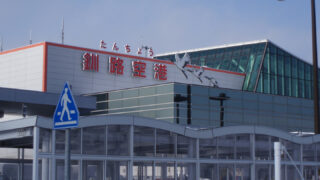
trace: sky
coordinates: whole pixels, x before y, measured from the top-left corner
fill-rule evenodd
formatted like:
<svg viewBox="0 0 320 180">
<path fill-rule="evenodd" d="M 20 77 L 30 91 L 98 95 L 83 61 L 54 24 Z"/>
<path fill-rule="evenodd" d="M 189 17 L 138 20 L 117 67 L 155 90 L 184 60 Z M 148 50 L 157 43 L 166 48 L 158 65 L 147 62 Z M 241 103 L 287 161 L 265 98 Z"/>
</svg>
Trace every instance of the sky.
<svg viewBox="0 0 320 180">
<path fill-rule="evenodd" d="M 23 1 L 13 0 L 1 0 L 0 13 L 0 37 L 2 37 L 3 49 L 6 50 L 28 45 L 31 30 L 32 43 L 47 41 L 61 43 L 62 18 L 64 20 L 65 44 L 98 49 L 100 40 L 104 40 L 107 44 L 107 50 L 111 50 L 112 43 L 116 42 L 119 47 L 129 44 L 133 50 L 144 45 L 151 46 L 156 54 L 189 49 L 199 48 L 257 40 L 268 39 L 294 55 L 308 62 L 312 62 L 311 23 L 310 0 L 286 0 L 282 1 L 274 0 L 146 0 L 58 0 L 27 0 Z M 320 2 L 316 1 L 316 7 L 318 22 L 317 27 L 320 32 Z M 320 34 L 317 41 L 320 42 Z"/>
</svg>

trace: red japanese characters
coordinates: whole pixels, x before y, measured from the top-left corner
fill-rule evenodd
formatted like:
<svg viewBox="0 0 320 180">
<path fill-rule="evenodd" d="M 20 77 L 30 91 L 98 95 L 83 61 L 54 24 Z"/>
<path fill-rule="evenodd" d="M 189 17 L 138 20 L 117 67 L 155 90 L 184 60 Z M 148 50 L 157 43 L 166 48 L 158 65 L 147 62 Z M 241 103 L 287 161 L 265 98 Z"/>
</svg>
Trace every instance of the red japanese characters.
<svg viewBox="0 0 320 180">
<path fill-rule="evenodd" d="M 95 54 L 89 53 L 85 53 L 83 56 L 82 66 L 82 70 L 87 71 L 92 71 L 99 72 L 99 55 L 97 54 L 93 55 Z"/>
<path fill-rule="evenodd" d="M 133 78 L 134 77 L 139 78 L 146 78 L 148 73 L 152 73 L 151 72 L 152 69 L 153 77 L 154 79 L 164 81 L 162 80 L 167 80 L 167 65 L 158 63 L 152 65 L 154 66 L 148 68 L 153 68 L 148 70 L 147 67 L 147 63 L 143 61 L 138 60 L 134 60 L 132 61 L 131 62 L 131 72 L 125 74 L 131 74 Z M 125 61 L 119 57 L 114 57 L 110 56 L 107 62 L 107 70 L 110 74 L 119 75 L 124 75 L 125 67 L 129 68 L 128 67 L 129 64 L 125 65 Z M 99 54 L 85 53 L 83 55 L 82 66 L 82 70 L 84 71 L 88 71 L 99 72 Z M 129 45 L 126 45 L 127 51 L 130 52 L 131 50 Z"/>
<path fill-rule="evenodd" d="M 148 57 L 146 56 L 152 57 L 154 56 L 154 52 L 152 48 L 153 47 L 145 46 L 141 46 L 141 47 L 137 49 L 137 55 L 142 55 L 143 51 L 145 52 L 145 56 Z M 107 43 L 104 40 L 100 40 L 100 41 L 99 45 L 100 49 L 105 49 L 106 51 L 107 47 Z M 130 45 L 126 44 L 124 46 L 124 52 L 129 54 L 130 53 L 132 52 L 132 49 Z M 120 49 L 116 42 L 114 42 L 111 49 L 113 50 L 111 51 L 119 51 Z"/>
<path fill-rule="evenodd" d="M 154 79 L 161 80 L 167 80 L 167 66 L 163 64 L 154 64 Z"/>
<path fill-rule="evenodd" d="M 135 77 L 139 77 L 144 78 L 146 77 L 145 73 L 146 67 L 146 63 L 141 61 L 132 61 L 132 73 L 134 74 L 131 74 Z"/>
<path fill-rule="evenodd" d="M 123 64 L 123 60 L 118 57 L 117 58 L 113 57 L 110 57 L 109 60 L 109 73 L 113 74 L 122 75 L 123 75 L 123 71 L 124 67 Z"/>
</svg>

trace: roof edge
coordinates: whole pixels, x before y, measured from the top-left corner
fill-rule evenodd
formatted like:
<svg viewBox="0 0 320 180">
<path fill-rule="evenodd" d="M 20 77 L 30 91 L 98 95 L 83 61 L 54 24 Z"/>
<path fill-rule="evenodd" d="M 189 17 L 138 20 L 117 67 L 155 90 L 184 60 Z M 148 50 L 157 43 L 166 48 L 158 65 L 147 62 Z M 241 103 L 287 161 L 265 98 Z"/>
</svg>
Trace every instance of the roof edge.
<svg viewBox="0 0 320 180">
<path fill-rule="evenodd" d="M 258 40 L 243 42 L 237 43 L 225 44 L 221 45 L 213 46 L 208 47 L 200 48 L 185 50 L 170 52 L 168 53 L 156 54 L 154 57 L 170 55 L 174 54 L 187 53 L 199 51 L 203 51 L 208 50 L 217 49 L 231 47 L 244 45 L 255 44 L 262 43 L 271 42 L 271 41 L 267 39 L 262 39 L 264 40 Z"/>
</svg>

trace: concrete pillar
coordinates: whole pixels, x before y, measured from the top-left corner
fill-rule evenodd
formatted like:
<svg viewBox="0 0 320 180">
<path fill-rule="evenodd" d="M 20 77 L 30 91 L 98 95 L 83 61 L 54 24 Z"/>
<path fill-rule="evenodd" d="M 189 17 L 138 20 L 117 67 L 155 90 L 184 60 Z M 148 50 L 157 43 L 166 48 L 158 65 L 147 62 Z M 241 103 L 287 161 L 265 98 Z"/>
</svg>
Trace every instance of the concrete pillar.
<svg viewBox="0 0 320 180">
<path fill-rule="evenodd" d="M 274 170 L 275 180 L 281 180 L 281 143 L 279 142 L 274 142 Z"/>
<path fill-rule="evenodd" d="M 39 165 L 38 160 L 39 141 L 39 129 L 38 127 L 34 127 L 33 130 L 34 130 L 33 135 L 33 158 L 32 175 L 32 180 L 38 180 L 38 171 L 39 173 L 38 168 L 39 168 L 38 165 Z"/>
</svg>

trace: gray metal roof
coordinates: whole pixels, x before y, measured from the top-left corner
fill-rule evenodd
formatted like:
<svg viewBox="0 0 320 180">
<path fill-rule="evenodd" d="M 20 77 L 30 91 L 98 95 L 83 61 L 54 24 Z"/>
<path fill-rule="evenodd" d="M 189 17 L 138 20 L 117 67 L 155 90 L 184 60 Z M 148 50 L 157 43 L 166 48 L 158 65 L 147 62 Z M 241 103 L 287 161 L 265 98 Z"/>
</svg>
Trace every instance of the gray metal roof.
<svg viewBox="0 0 320 180">
<path fill-rule="evenodd" d="M 294 135 L 287 132 L 272 128 L 261 126 L 232 126 L 217 128 L 201 129 L 197 129 L 191 128 L 187 126 L 175 124 L 163 121 L 152 119 L 139 117 L 129 116 L 122 116 L 105 115 L 101 116 L 88 116 L 80 117 L 79 124 L 79 128 L 108 125 L 131 125 L 148 127 L 153 128 L 161 129 L 173 132 L 182 135 L 193 138 L 201 138 L 205 139 L 228 135 L 241 134 L 258 134 L 272 136 L 277 137 L 293 142 L 301 144 L 308 144 L 313 143 L 320 142 L 320 135 L 315 135 L 304 137 Z M 53 129 L 53 122 L 52 118 L 49 118 L 38 116 L 31 117 L 8 121 L 4 122 L 0 122 L 0 132 L 13 130 L 21 128 L 26 128 L 35 126 L 44 128 Z"/>
<path fill-rule="evenodd" d="M 4 88 L 0 88 L 0 109 L 6 113 L 11 114 L 20 114 L 22 111 L 22 104 L 27 105 L 27 109 L 28 115 L 36 115 L 51 116 L 53 113 L 58 102 L 60 95 L 61 94 L 43 92 L 26 90 L 16 89 Z M 96 98 L 91 96 L 74 96 L 76 102 L 79 109 L 81 113 L 86 114 L 91 110 L 94 110 L 96 107 Z"/>
</svg>

